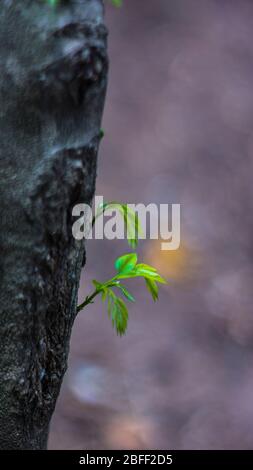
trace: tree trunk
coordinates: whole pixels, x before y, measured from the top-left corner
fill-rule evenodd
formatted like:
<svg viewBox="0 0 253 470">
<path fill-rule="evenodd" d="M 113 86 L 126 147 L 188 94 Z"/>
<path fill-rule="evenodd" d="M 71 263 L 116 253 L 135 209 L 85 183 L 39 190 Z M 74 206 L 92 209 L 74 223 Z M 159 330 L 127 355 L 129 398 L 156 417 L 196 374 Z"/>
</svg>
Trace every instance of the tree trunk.
<svg viewBox="0 0 253 470">
<path fill-rule="evenodd" d="M 51 7 L 46 0 L 2 0 L 0 11 L 0 222 L 0 443 L 0 449 L 46 449 L 50 421 L 66 368 L 71 330 L 76 313 L 79 278 L 84 256 L 84 244 L 72 237 L 72 206 L 80 202 L 90 204 L 94 193 L 96 173 L 96 160 L 107 78 L 106 31 L 103 21 L 103 0 L 69 1 L 61 0 L 55 8 Z"/>
</svg>

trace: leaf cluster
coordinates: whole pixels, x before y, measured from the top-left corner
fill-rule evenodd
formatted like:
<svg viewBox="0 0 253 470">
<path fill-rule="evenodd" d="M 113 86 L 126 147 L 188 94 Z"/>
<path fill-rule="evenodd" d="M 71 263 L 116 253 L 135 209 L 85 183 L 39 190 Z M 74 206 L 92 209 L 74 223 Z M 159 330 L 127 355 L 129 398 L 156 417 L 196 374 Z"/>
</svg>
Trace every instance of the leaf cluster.
<svg viewBox="0 0 253 470">
<path fill-rule="evenodd" d="M 113 327 L 116 329 L 117 334 L 122 335 L 126 332 L 128 321 L 128 309 L 126 303 L 126 301 L 134 302 L 135 300 L 133 296 L 122 282 L 123 280 L 137 278 L 142 278 L 145 280 L 146 286 L 154 301 L 158 300 L 158 285 L 167 283 L 158 273 L 157 270 L 148 264 L 138 263 L 137 254 L 135 253 L 128 253 L 116 259 L 115 263 L 116 275 L 111 279 L 103 283 L 93 280 L 95 291 L 85 299 L 84 303 L 78 307 L 78 311 L 82 309 L 89 304 L 92 303 L 95 297 L 100 294 L 103 302 L 107 302 L 108 315 L 112 322 Z M 120 293 L 122 297 L 119 296 Z"/>
</svg>

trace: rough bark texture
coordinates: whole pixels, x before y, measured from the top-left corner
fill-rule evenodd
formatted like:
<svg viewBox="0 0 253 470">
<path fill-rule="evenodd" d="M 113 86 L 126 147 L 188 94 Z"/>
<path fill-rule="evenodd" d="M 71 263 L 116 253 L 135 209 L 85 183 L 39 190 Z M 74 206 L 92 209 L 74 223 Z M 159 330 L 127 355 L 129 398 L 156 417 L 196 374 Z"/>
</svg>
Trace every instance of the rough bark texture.
<svg viewBox="0 0 253 470">
<path fill-rule="evenodd" d="M 107 72 L 106 41 L 106 31 L 103 21 L 103 9 L 102 0 L 82 0 L 62 1 L 54 10 L 43 0 L 1 0 L 0 17 L 0 249 L 1 262 L 0 269 L 0 449 L 38 449 L 46 447 L 49 425 L 66 367 L 71 329 L 76 314 L 77 296 L 80 272 L 84 256 L 84 245 L 72 237 L 71 226 L 73 221 L 71 215 L 73 205 L 79 202 L 90 203 L 94 194 L 96 171 L 96 158 L 99 141 L 99 131 L 104 102 Z"/>
</svg>

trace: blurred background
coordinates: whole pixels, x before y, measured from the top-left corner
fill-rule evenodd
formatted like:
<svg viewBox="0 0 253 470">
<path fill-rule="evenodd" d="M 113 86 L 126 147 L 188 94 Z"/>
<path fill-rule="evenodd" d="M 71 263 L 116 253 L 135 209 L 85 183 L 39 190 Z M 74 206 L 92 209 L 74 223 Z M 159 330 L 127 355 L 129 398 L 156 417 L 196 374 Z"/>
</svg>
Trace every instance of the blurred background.
<svg viewBox="0 0 253 470">
<path fill-rule="evenodd" d="M 161 288 L 160 301 L 155 305 L 141 282 L 128 284 L 137 301 L 130 308 L 130 318 L 127 336 L 118 338 L 112 328 L 100 299 L 78 316 L 73 330 L 68 371 L 52 422 L 49 449 L 251 449 L 253 441 L 253 319 L 252 315 L 253 263 L 252 177 L 253 173 L 253 94 L 252 90 L 253 62 L 252 34 L 253 28 L 253 3 L 246 0 L 126 0 L 122 9 L 113 8 L 107 1 L 106 20 L 109 30 L 110 78 L 103 122 L 105 134 L 100 150 L 97 186 L 97 195 L 103 195 L 106 200 L 134 203 L 180 203 L 182 207 L 182 241 L 180 249 L 174 252 L 161 252 L 158 241 L 140 241 L 139 256 L 154 265 L 168 280 L 168 285 Z M 128 250 L 126 242 L 90 240 L 87 244 L 87 265 L 81 279 L 80 300 L 90 291 L 92 278 L 102 281 L 112 276 L 114 259 Z"/>
</svg>

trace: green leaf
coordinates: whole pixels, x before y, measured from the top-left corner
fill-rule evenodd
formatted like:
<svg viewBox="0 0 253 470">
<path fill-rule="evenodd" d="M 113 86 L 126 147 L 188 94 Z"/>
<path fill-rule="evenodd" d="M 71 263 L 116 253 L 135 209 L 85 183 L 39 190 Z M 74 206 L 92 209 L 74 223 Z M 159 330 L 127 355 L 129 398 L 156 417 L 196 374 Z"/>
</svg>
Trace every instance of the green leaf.
<svg viewBox="0 0 253 470">
<path fill-rule="evenodd" d="M 123 274 L 131 272 L 135 267 L 137 262 L 137 254 L 135 253 L 129 253 L 131 254 L 127 254 L 120 257 L 115 261 L 115 267 L 118 272 L 118 273 Z"/>
<path fill-rule="evenodd" d="M 125 334 L 127 328 L 128 322 L 128 311 L 126 306 L 123 300 L 119 298 L 117 298 L 117 300 L 115 304 L 116 308 L 115 321 L 115 325 L 117 333 L 121 336 Z"/>
<path fill-rule="evenodd" d="M 92 221 L 92 225 L 94 225 L 97 218 L 103 214 L 107 209 L 113 210 L 117 210 L 121 215 L 124 221 L 125 226 L 127 233 L 128 244 L 134 249 L 137 247 L 139 237 L 143 234 L 139 221 L 138 214 L 130 208 L 129 208 L 127 204 L 123 204 L 113 201 L 109 202 L 106 202 L 101 205 L 98 210 Z"/>
<path fill-rule="evenodd" d="M 160 283 L 165 284 L 167 283 L 165 279 L 164 279 L 151 267 L 147 265 L 143 265 L 146 267 L 142 267 L 144 266 L 140 264 L 141 265 L 137 264 L 135 268 L 135 272 L 137 276 L 140 276 Z"/>
<path fill-rule="evenodd" d="M 146 285 L 148 290 L 151 294 L 154 301 L 156 301 L 158 298 L 158 287 L 155 281 L 153 281 L 149 279 L 145 278 Z"/>
<path fill-rule="evenodd" d="M 123 272 L 118 274 L 117 277 L 118 280 L 123 279 L 142 277 L 146 279 L 150 279 L 152 281 L 159 282 L 157 283 L 165 284 L 167 283 L 165 279 L 164 279 L 156 272 L 141 268 L 140 267 L 139 269 L 137 264 L 136 267 L 132 270 L 128 272 Z"/>
<path fill-rule="evenodd" d="M 102 301 L 107 301 L 108 315 L 112 322 L 113 327 L 114 327 L 119 335 L 123 335 L 126 331 L 128 320 L 128 310 L 124 301 L 114 293 L 113 288 L 118 288 L 126 299 L 133 302 L 135 299 L 125 287 L 121 284 L 120 280 L 141 277 L 145 280 L 147 289 L 151 294 L 154 301 L 158 300 L 158 288 L 157 283 L 161 283 L 165 284 L 166 282 L 159 274 L 155 268 L 147 264 L 142 263 L 137 264 L 137 253 L 129 253 L 118 258 L 115 263 L 115 267 L 118 272 L 113 278 L 108 280 L 107 282 L 101 283 L 95 280 L 92 281 L 95 288 L 95 291 L 91 293 L 91 295 L 86 297 L 85 301 L 76 308 L 78 312 L 88 305 L 101 293 Z"/>
<path fill-rule="evenodd" d="M 95 280 L 92 281 L 92 282 L 95 287 L 95 288 L 97 292 L 101 292 L 101 295 L 102 301 L 105 301 L 107 297 L 108 294 L 108 290 L 107 286 Z"/>
<path fill-rule="evenodd" d="M 157 270 L 153 267 L 147 264 L 141 263 L 139 263 L 138 266 L 139 269 L 141 269 L 151 272 L 153 272 L 157 273 Z"/>
<path fill-rule="evenodd" d="M 126 299 L 132 302 L 135 302 L 135 299 L 134 298 L 126 288 L 121 284 L 120 283 L 117 287 L 121 290 Z"/>
<path fill-rule="evenodd" d="M 102 292 L 102 293 L 101 297 L 103 302 L 105 302 L 108 296 L 108 289 L 104 289 Z"/>
<path fill-rule="evenodd" d="M 139 235 L 141 234 L 141 231 L 138 216 L 133 210 L 126 205 L 122 205 L 123 213 L 124 220 L 127 232 L 127 237 L 129 245 L 134 249 L 137 247 Z"/>
<path fill-rule="evenodd" d="M 125 334 L 127 328 L 128 320 L 128 311 L 126 306 L 123 300 L 118 297 L 110 290 L 108 293 L 108 314 L 111 319 L 113 327 L 116 329 L 117 334 L 121 335 Z"/>
<path fill-rule="evenodd" d="M 114 299 L 114 295 L 112 295 L 113 293 L 109 289 L 107 297 L 108 299 L 107 307 L 108 313 L 109 318 L 112 318 L 113 314 Z"/>
</svg>

